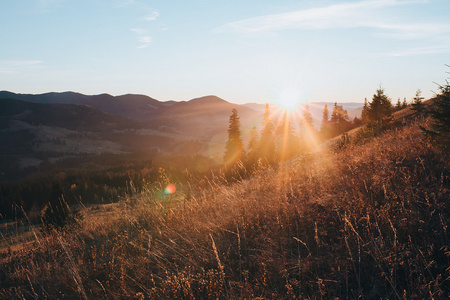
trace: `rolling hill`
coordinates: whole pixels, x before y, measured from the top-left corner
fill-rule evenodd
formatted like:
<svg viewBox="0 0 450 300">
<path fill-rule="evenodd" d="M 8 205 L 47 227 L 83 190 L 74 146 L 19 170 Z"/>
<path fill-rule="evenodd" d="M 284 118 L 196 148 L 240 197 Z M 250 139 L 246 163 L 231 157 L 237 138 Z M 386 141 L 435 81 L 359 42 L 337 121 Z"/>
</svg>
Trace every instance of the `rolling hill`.
<svg viewBox="0 0 450 300">
<path fill-rule="evenodd" d="M 164 102 L 156 100 L 147 96 L 130 94 L 115 97 L 108 94 L 90 96 L 72 92 L 56 93 L 49 93 L 36 95 L 28 94 L 17 94 L 6 91 L 0 91 L 0 99 L 14 99 L 45 104 L 56 103 L 75 104 L 94 107 L 106 113 L 136 121 L 156 129 L 165 129 L 175 133 L 187 134 L 201 138 L 210 138 L 225 129 L 228 123 L 228 119 L 232 109 L 237 108 L 244 123 L 259 124 L 262 114 L 250 108 L 240 105 L 230 103 L 216 96 L 207 96 L 181 102 L 169 101 Z"/>
<path fill-rule="evenodd" d="M 108 94 L 93 95 L 91 96 L 73 92 L 54 93 L 56 92 L 35 95 L 31 94 L 18 94 L 6 91 L 0 91 L 0 99 L 16 99 L 24 101 L 49 104 L 50 103 L 58 103 L 75 104 L 91 106 L 107 113 L 138 121 L 147 121 L 155 111 L 162 107 L 169 105 L 170 106 L 173 102 L 164 103 L 143 95 L 135 95 L 129 94 L 116 97 Z"/>
</svg>

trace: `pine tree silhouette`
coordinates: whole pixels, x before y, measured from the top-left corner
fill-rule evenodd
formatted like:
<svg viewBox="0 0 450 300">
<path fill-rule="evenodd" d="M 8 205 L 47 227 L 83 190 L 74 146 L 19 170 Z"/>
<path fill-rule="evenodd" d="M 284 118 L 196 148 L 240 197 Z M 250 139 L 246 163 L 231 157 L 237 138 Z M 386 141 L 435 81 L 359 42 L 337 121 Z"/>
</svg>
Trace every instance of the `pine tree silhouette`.
<svg viewBox="0 0 450 300">
<path fill-rule="evenodd" d="M 244 151 L 243 146 L 243 142 L 241 136 L 240 126 L 240 122 L 237 110 L 233 107 L 229 122 L 228 135 L 228 139 L 226 144 L 226 148 L 224 156 L 224 160 L 226 165 L 232 165 L 237 161 L 243 159 Z"/>
<path fill-rule="evenodd" d="M 257 129 L 255 125 L 251 128 L 250 135 L 250 139 L 248 145 L 248 152 L 247 159 L 250 164 L 253 164 L 259 159 L 258 154 L 259 139 Z"/>
<path fill-rule="evenodd" d="M 287 112 L 285 112 L 283 116 L 280 124 L 277 130 L 277 143 L 280 160 L 281 161 L 288 159 L 293 156 L 297 148 L 295 144 L 296 140 L 294 137 L 294 132 L 291 123 L 288 119 Z"/>
<path fill-rule="evenodd" d="M 310 129 L 314 129 L 314 124 L 313 126 L 314 121 L 312 115 L 310 111 L 309 106 L 310 105 L 306 104 L 303 111 L 303 117 L 305 125 Z"/>
<path fill-rule="evenodd" d="M 273 163 L 276 153 L 276 148 L 274 132 L 274 127 L 273 123 L 271 119 L 270 110 L 269 104 L 266 104 L 265 109 L 263 124 L 263 128 L 261 134 L 259 149 L 259 154 L 260 158 L 267 160 L 269 163 Z"/>
<path fill-rule="evenodd" d="M 447 147 L 450 147 L 450 85 L 448 80 L 444 86 L 439 85 L 440 93 L 434 98 L 430 108 L 426 109 L 426 113 L 431 119 L 431 129 L 421 128 L 424 132 L 426 137 L 432 138 Z"/>
<path fill-rule="evenodd" d="M 416 111 L 418 115 L 421 115 L 424 111 L 424 105 L 423 103 L 424 97 L 421 96 L 421 92 L 422 93 L 420 89 L 419 88 L 416 92 L 415 96 L 413 99 L 412 106 L 412 110 Z"/>
<path fill-rule="evenodd" d="M 374 125 L 381 126 L 386 123 L 389 118 L 391 117 L 392 113 L 392 106 L 391 101 L 388 96 L 384 94 L 384 89 L 380 87 L 373 96 L 372 100 L 373 101 L 369 103 L 367 113 L 367 121 L 370 125 Z"/>
</svg>

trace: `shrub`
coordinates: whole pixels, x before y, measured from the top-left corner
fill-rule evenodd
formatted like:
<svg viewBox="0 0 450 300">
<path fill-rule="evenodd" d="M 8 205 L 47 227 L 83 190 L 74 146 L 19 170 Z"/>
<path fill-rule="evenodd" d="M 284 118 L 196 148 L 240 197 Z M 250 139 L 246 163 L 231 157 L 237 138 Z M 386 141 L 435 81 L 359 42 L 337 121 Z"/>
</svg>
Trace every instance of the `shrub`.
<svg viewBox="0 0 450 300">
<path fill-rule="evenodd" d="M 69 224 L 72 224 L 76 222 L 76 220 L 80 218 L 80 216 L 77 211 L 72 211 L 66 201 L 62 192 L 62 190 L 59 184 L 54 184 L 52 188 L 51 194 L 49 200 L 42 210 L 41 215 L 41 220 L 44 230 L 48 230 L 52 228 L 61 228 Z"/>
</svg>

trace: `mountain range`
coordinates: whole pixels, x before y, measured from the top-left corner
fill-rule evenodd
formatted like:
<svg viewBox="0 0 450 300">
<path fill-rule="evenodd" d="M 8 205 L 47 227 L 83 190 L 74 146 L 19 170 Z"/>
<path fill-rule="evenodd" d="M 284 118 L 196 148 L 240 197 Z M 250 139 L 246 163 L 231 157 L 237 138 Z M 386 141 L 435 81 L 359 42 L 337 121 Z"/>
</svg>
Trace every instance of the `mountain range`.
<svg viewBox="0 0 450 300">
<path fill-rule="evenodd" d="M 125 118 L 142 123 L 144 126 L 159 130 L 164 129 L 169 129 L 178 133 L 194 135 L 200 137 L 210 137 L 226 128 L 228 119 L 232 109 L 237 108 L 242 119 L 251 119 L 258 118 L 259 112 L 245 106 L 230 103 L 216 96 L 207 96 L 186 101 L 177 102 L 175 101 L 160 101 L 144 95 L 129 94 L 120 96 L 114 96 L 107 94 L 103 94 L 90 96 L 72 92 L 37 94 L 39 95 L 27 94 L 17 94 L 6 91 L 0 91 L 0 99 L 12 99 L 43 104 L 50 104 L 54 103 L 90 106 L 108 114 Z"/>
<path fill-rule="evenodd" d="M 250 123 L 258 125 L 255 121 L 261 117 L 257 112 L 263 112 L 265 105 L 257 103 L 249 103 L 241 105 L 230 103 L 216 96 L 206 96 L 186 101 L 160 101 L 145 95 L 129 94 L 118 96 L 113 96 L 108 94 L 88 95 L 72 92 L 33 94 L 18 94 L 6 91 L 0 91 L 0 99 L 13 99 L 44 104 L 57 103 L 74 104 L 90 106 L 109 114 L 148 124 L 154 128 L 163 127 L 171 127 L 178 130 L 192 133 L 192 128 L 201 132 L 195 131 L 196 135 L 205 135 L 217 133 L 215 129 L 210 128 L 200 129 L 206 124 L 212 125 L 228 119 L 232 108 L 237 108 L 242 121 Z M 326 104 L 331 113 L 333 102 L 310 103 L 310 109 L 317 126 L 320 122 L 323 108 Z M 350 119 L 360 115 L 362 103 L 340 103 L 348 112 Z"/>
<path fill-rule="evenodd" d="M 120 96 L 113 96 L 108 94 L 88 95 L 72 92 L 36 94 L 18 94 L 6 91 L 0 91 L 0 138 L 2 142 L 0 146 L 0 175 L 8 173 L 6 169 L 11 170 L 37 166 L 46 160 L 58 160 L 69 156 L 85 154 L 146 152 L 179 155 L 201 154 L 211 157 L 222 157 L 226 140 L 229 117 L 232 109 L 237 108 L 241 123 L 242 137 L 246 139 L 252 126 L 261 126 L 265 104 L 250 103 L 241 105 L 228 102 L 216 96 L 207 96 L 185 101 L 160 101 L 144 95 L 129 94 Z M 310 109 L 317 127 L 320 123 L 323 107 L 326 103 L 331 113 L 333 102 L 310 103 Z M 350 113 L 361 108 L 362 104 L 349 103 L 343 105 Z M 271 107 L 272 112 L 276 113 L 276 107 Z"/>
</svg>

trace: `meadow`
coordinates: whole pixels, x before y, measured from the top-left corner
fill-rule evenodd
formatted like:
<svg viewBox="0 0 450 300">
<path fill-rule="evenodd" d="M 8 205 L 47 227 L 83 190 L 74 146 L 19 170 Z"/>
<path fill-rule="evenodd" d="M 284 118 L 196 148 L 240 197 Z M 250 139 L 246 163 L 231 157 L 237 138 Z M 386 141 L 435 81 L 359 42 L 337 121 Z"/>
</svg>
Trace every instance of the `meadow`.
<svg viewBox="0 0 450 300">
<path fill-rule="evenodd" d="M 118 202 L 78 207 L 81 217 L 63 229 L 42 230 L 30 222 L 25 233 L 10 227 L 1 231 L 3 238 L 0 254 L 0 297 L 15 299 L 41 298 L 110 299 L 354 299 L 447 299 L 450 295 L 450 247 L 448 231 L 450 188 L 450 161 L 448 152 L 440 145 L 424 140 L 419 125 L 426 126 L 428 118 L 417 118 L 401 122 L 380 132 L 357 131 L 343 142 L 338 140 L 274 166 L 261 165 L 250 170 L 238 164 L 230 181 L 230 173 L 215 172 L 205 176 L 184 175 L 188 179 L 176 184 L 176 193 L 163 193 L 164 186 L 175 181 L 170 174 L 160 171 L 157 183 L 145 186 L 139 191 L 130 189 Z"/>
</svg>

